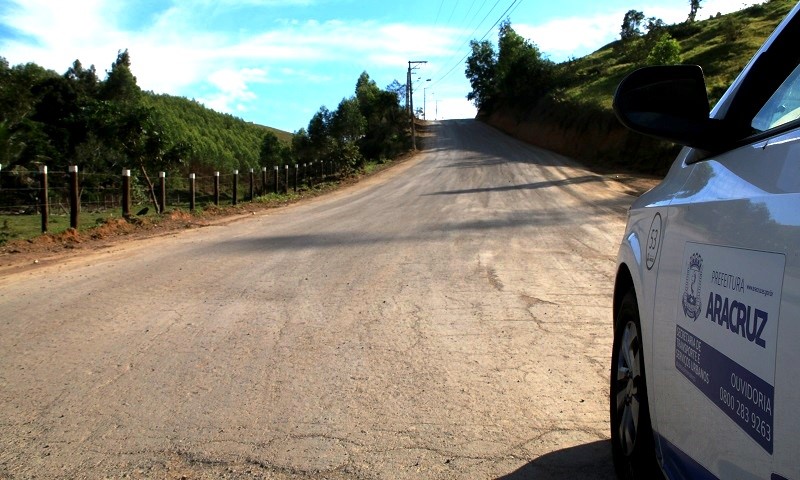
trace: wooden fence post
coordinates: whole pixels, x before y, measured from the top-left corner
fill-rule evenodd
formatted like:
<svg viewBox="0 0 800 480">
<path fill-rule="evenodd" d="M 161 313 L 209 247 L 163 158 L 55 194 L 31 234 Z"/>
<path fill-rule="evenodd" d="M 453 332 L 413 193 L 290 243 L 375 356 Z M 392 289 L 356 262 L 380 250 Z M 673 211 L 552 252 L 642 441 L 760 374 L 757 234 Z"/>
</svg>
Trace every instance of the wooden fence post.
<svg viewBox="0 0 800 480">
<path fill-rule="evenodd" d="M 286 175 L 285 192 L 286 193 L 288 194 L 289 188 L 289 166 L 287 163 L 285 166 Z"/>
<path fill-rule="evenodd" d="M 73 230 L 78 228 L 80 207 L 79 194 L 78 166 L 69 166 L 68 168 L 70 175 L 70 226 Z"/>
<path fill-rule="evenodd" d="M 42 165 L 40 171 L 41 175 L 40 176 L 40 206 L 42 218 L 41 219 L 41 229 L 42 233 L 47 233 L 48 227 L 49 208 L 48 195 L 48 182 L 47 165 Z"/>
<path fill-rule="evenodd" d="M 279 170 L 277 164 L 275 167 L 274 165 L 275 180 L 274 193 L 277 195 L 279 192 Z"/>
<path fill-rule="evenodd" d="M 214 175 L 214 202 L 215 206 L 219 206 L 220 200 L 220 172 L 215 170 Z"/>
<path fill-rule="evenodd" d="M 294 186 L 294 192 L 296 193 L 298 190 L 298 180 L 299 164 L 295 163 L 295 167 Z"/>
<path fill-rule="evenodd" d="M 130 169 L 122 169 L 122 216 L 126 219 L 130 217 L 130 205 L 131 201 L 130 196 Z"/>
<path fill-rule="evenodd" d="M 232 205 L 237 205 L 238 197 L 238 180 L 239 172 L 238 170 L 234 170 L 233 179 L 233 188 Z"/>
<path fill-rule="evenodd" d="M 164 214 L 166 210 L 166 172 L 161 171 L 163 172 L 159 172 L 159 186 L 158 213 Z"/>
<path fill-rule="evenodd" d="M 261 195 L 266 195 L 267 193 L 267 181 L 268 183 L 267 167 L 262 167 L 262 182 Z"/>
<path fill-rule="evenodd" d="M 196 177 L 194 173 L 189 174 L 190 201 L 190 211 L 194 211 L 196 207 L 196 186 L 195 179 Z"/>
</svg>

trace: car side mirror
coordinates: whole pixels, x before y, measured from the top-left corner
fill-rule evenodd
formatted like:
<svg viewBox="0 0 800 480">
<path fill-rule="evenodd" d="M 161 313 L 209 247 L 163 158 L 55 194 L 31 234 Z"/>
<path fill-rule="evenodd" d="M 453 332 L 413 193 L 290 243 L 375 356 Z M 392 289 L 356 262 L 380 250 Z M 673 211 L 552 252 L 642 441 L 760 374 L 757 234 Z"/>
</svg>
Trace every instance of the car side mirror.
<svg viewBox="0 0 800 480">
<path fill-rule="evenodd" d="M 709 118 L 710 109 L 703 72 L 698 65 L 676 65 L 647 67 L 634 71 L 623 79 L 619 85 L 614 96 L 613 107 L 616 116 L 623 125 L 636 132 L 666 140 L 682 145 L 712 151 L 720 148 L 724 139 L 723 134 L 722 121 Z"/>
</svg>

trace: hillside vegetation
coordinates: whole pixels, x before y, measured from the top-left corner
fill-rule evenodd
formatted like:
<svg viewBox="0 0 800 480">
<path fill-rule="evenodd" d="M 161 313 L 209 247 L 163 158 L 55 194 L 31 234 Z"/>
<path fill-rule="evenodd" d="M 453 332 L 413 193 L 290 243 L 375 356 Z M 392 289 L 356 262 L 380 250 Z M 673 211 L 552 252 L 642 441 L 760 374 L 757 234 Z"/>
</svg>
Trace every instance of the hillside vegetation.
<svg viewBox="0 0 800 480">
<path fill-rule="evenodd" d="M 194 100 L 140 90 L 132 71 L 130 54 L 125 50 L 120 52 L 103 79 L 99 78 L 94 67 L 85 68 L 77 59 L 63 75 L 31 63 L 12 66 L 0 56 L 0 193 L 0 206 L 25 204 L 24 195 L 36 181 L 36 173 L 44 165 L 52 172 L 66 172 L 68 166 L 77 165 L 81 173 L 120 175 L 122 169 L 131 169 L 137 192 L 146 192 L 156 207 L 153 177 L 164 171 L 171 177 L 185 177 L 190 173 L 204 175 L 241 170 L 318 161 L 333 161 L 344 172 L 360 168 L 369 160 L 382 161 L 396 156 L 410 148 L 409 117 L 401 106 L 396 86 L 382 91 L 365 71 L 358 79 L 352 96 L 344 98 L 333 112 L 323 106 L 311 119 L 307 130 L 301 129 L 293 134 L 247 122 L 231 115 L 212 111 Z"/>
<path fill-rule="evenodd" d="M 203 106 L 197 102 L 181 97 L 162 94 L 147 94 L 143 100 L 144 104 L 159 113 L 161 125 L 169 138 L 175 138 L 189 146 L 180 167 L 181 173 L 204 173 L 208 171 L 231 171 L 235 169 L 255 168 L 259 166 L 259 154 L 265 135 L 273 135 L 284 144 L 290 144 L 292 139 L 291 133 L 269 127 L 253 124 L 228 114 L 219 113 Z"/>
<path fill-rule="evenodd" d="M 763 42 L 789 12 L 796 2 L 792 0 L 774 0 L 768 3 L 752 6 L 740 11 L 693 22 L 665 26 L 663 30 L 677 40 L 680 46 L 680 63 L 701 65 L 704 71 L 712 104 L 717 101 Z M 636 58 L 625 54 L 622 40 L 612 43 L 589 55 L 564 64 L 576 72 L 576 80 L 565 89 L 565 98 L 594 103 L 610 109 L 613 91 L 625 75 L 641 65 Z M 630 48 L 639 48 L 643 42 Z"/>
<path fill-rule="evenodd" d="M 274 135 L 287 141 L 291 141 L 291 134 L 246 122 L 230 115 L 215 112 L 192 100 L 144 91 L 139 88 L 132 72 L 128 50 L 120 52 L 104 79 L 99 78 L 94 67 L 85 68 L 78 59 L 63 75 L 32 63 L 10 66 L 5 59 L 0 58 L 0 163 L 5 174 L 36 171 L 40 165 L 47 165 L 52 171 L 65 171 L 68 165 L 78 165 L 81 172 L 118 173 L 124 167 L 135 169 L 184 173 L 191 168 L 204 167 L 225 170 L 258 165 L 259 151 L 265 135 Z"/>
<path fill-rule="evenodd" d="M 677 153 L 677 146 L 629 132 L 619 125 L 611 109 L 613 93 L 623 77 L 635 69 L 652 64 L 698 64 L 704 69 L 711 105 L 717 101 L 760 46 L 796 3 L 792 0 L 772 0 L 726 15 L 714 14 L 700 10 L 695 21 L 666 26 L 661 20 L 633 10 L 620 20 L 623 26 L 620 39 L 587 56 L 558 64 L 551 62 L 531 41 L 520 38 L 507 21 L 500 27 L 497 53 L 490 42 L 472 42 L 472 54 L 467 61 L 466 73 L 474 88 L 469 96 L 479 108 L 479 116 L 491 124 L 523 140 L 576 158 L 603 170 L 624 168 L 646 173 L 664 174 Z"/>
</svg>

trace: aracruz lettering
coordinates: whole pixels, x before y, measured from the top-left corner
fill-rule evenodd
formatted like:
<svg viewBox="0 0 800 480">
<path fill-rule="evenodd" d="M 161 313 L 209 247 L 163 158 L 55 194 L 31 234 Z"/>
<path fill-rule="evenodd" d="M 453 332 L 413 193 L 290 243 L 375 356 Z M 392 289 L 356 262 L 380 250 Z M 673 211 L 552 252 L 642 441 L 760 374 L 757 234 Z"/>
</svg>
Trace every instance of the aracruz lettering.
<svg viewBox="0 0 800 480">
<path fill-rule="evenodd" d="M 731 332 L 739 335 L 762 348 L 766 348 L 766 341 L 761 337 L 768 320 L 768 313 L 757 308 L 752 307 L 736 300 L 732 300 L 710 291 L 706 311 L 706 318 L 724 327 Z"/>
</svg>

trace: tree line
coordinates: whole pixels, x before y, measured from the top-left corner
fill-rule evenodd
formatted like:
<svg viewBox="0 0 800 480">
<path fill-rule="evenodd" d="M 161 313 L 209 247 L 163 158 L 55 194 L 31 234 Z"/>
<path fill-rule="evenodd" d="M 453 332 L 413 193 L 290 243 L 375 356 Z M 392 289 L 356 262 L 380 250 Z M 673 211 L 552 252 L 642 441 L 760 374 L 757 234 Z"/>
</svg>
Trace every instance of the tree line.
<svg viewBox="0 0 800 480">
<path fill-rule="evenodd" d="M 302 128 L 295 133 L 289 148 L 299 163 L 318 159 L 336 162 L 341 167 L 352 169 L 360 168 L 366 160 L 384 161 L 410 149 L 409 114 L 401 106 L 396 81 L 385 89 L 380 89 L 366 71 L 357 78 L 354 96 L 343 98 L 334 112 L 323 106 L 312 116 L 307 128 Z M 277 160 L 279 147 L 273 139 L 266 137 L 261 152 L 263 161 L 269 163 Z"/>
<path fill-rule="evenodd" d="M 39 166 L 46 165 L 54 171 L 65 171 L 69 165 L 78 165 L 82 172 L 109 173 L 131 167 L 139 172 L 136 178 L 155 203 L 153 175 L 160 171 L 173 175 L 198 174 L 331 159 L 351 169 L 359 168 L 367 159 L 389 159 L 409 148 L 409 119 L 396 93 L 378 88 L 365 71 L 359 78 L 353 96 L 343 99 L 334 112 L 323 107 L 312 117 L 307 129 L 301 129 L 293 135 L 248 122 L 228 114 L 218 113 L 193 100 L 141 90 L 132 71 L 130 52 L 122 49 L 102 80 L 93 65 L 87 68 L 77 59 L 63 74 L 29 63 L 12 66 L 0 56 L 0 161 L 2 182 L 30 183 Z"/>
<path fill-rule="evenodd" d="M 500 24 L 498 36 L 498 49 L 488 40 L 470 42 L 471 52 L 466 61 L 465 73 L 473 89 L 466 97 L 475 104 L 480 114 L 487 114 L 501 105 L 530 105 L 556 91 L 566 82 L 566 77 L 559 67 L 545 56 L 535 44 L 519 35 L 512 27 L 510 21 L 506 20 Z"/>
<path fill-rule="evenodd" d="M 507 18 L 499 27 L 497 50 L 490 40 L 470 41 L 471 51 L 466 60 L 465 74 L 470 82 L 472 89 L 467 96 L 479 110 L 479 115 L 487 115 L 497 108 L 504 106 L 533 106 L 542 101 L 557 103 L 565 101 L 560 92 L 582 80 L 571 67 L 573 60 L 557 64 L 549 59 L 535 43 L 518 35 Z M 630 62 L 633 66 L 678 64 L 681 60 L 679 43 L 673 36 L 686 36 L 692 32 L 692 25 L 700 8 L 701 0 L 689 0 L 690 12 L 686 21 L 680 24 L 667 26 L 660 18 L 648 17 L 641 11 L 629 10 L 624 16 L 620 34 L 620 40 L 615 47 L 615 52 Z"/>
</svg>

